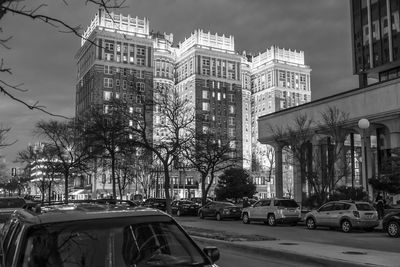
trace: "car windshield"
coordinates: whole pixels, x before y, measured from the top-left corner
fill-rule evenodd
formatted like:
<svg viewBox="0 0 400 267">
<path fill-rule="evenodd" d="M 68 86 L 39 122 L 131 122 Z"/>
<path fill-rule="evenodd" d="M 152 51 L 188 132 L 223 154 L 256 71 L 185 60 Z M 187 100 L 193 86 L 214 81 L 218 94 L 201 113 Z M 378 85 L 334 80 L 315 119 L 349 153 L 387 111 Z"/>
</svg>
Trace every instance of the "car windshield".
<svg viewBox="0 0 400 267">
<path fill-rule="evenodd" d="M 171 220 L 160 222 L 141 221 L 131 224 L 138 219 L 124 219 L 95 221 L 73 222 L 36 226 L 29 230 L 25 252 L 22 261 L 24 267 L 41 267 L 60 266 L 64 267 L 81 266 L 106 266 L 110 267 L 147 266 L 202 266 L 210 263 L 181 229 Z"/>
<path fill-rule="evenodd" d="M 357 210 L 362 211 L 371 211 L 375 210 L 370 204 L 366 203 L 358 203 L 357 205 L 356 203 Z"/>
</svg>

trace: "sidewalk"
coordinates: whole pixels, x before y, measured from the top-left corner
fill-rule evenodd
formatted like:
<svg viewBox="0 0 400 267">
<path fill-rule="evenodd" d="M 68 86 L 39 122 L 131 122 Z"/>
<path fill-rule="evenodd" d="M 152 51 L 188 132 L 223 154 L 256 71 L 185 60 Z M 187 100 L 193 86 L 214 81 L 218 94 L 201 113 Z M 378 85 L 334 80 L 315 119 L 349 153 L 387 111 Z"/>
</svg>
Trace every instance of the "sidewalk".
<svg viewBox="0 0 400 267">
<path fill-rule="evenodd" d="M 210 243 L 218 247 L 222 246 L 244 250 L 250 250 L 254 253 L 261 253 L 264 255 L 279 258 L 289 258 L 297 262 L 306 264 L 308 263 L 313 266 L 339 266 L 343 267 L 348 266 L 373 266 L 396 267 L 400 267 L 400 254 L 398 253 L 348 247 L 343 246 L 300 241 L 275 239 L 271 238 L 257 239 L 258 238 L 251 239 L 239 238 L 232 238 L 232 236 L 227 236 L 227 238 L 220 240 L 213 238 L 209 238 L 211 233 L 205 233 L 211 229 L 196 229 L 196 231 L 188 231 L 197 242 Z M 382 225 L 380 224 L 376 231 L 382 231 Z"/>
<path fill-rule="evenodd" d="M 371 250 L 359 249 L 348 247 L 307 242 L 302 242 L 286 240 L 252 241 L 236 241 L 232 242 L 193 236 L 197 242 L 203 242 L 212 243 L 216 246 L 223 246 L 232 247 L 243 250 L 251 250 L 257 253 L 262 253 L 267 256 L 282 258 L 289 258 L 300 263 L 308 263 L 313 266 L 339 266 L 343 267 L 358 266 L 373 266 L 396 267 L 400 266 L 400 254 L 395 253 Z"/>
</svg>

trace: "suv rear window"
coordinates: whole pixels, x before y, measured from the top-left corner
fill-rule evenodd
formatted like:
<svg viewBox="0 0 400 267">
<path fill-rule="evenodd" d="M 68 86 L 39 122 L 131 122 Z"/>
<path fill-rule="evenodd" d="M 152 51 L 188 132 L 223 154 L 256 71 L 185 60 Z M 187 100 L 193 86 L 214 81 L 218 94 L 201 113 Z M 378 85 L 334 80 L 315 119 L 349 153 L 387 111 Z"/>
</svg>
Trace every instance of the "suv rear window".
<svg viewBox="0 0 400 267">
<path fill-rule="evenodd" d="M 299 207 L 297 203 L 293 200 L 275 200 L 274 203 L 275 206 L 286 207 L 291 208 L 295 208 Z"/>
<path fill-rule="evenodd" d="M 172 221 L 145 221 L 141 218 L 126 218 L 114 220 L 101 220 L 63 223 L 51 225 L 44 225 L 33 227 L 29 232 L 25 247 L 25 251 L 22 255 L 23 266 L 37 267 L 50 266 L 62 266 L 66 267 L 79 266 L 106 266 L 114 267 L 121 266 L 200 266 L 209 264 L 209 260 L 205 258 L 199 250 L 180 228 Z"/>
<path fill-rule="evenodd" d="M 371 211 L 375 210 L 370 204 L 366 203 L 360 203 L 356 204 L 356 206 L 357 210 L 362 211 Z"/>
</svg>

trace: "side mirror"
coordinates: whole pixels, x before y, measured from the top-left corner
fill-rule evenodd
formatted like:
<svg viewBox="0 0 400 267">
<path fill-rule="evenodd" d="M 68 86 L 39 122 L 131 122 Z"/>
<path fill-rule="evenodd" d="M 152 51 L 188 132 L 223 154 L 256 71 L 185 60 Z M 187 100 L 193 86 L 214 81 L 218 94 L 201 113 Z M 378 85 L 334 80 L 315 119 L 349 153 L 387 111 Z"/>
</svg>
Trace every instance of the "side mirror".
<svg viewBox="0 0 400 267">
<path fill-rule="evenodd" d="M 219 260 L 220 256 L 220 254 L 218 248 L 213 246 L 208 246 L 203 249 L 203 250 L 206 255 L 210 258 L 213 263 Z"/>
</svg>

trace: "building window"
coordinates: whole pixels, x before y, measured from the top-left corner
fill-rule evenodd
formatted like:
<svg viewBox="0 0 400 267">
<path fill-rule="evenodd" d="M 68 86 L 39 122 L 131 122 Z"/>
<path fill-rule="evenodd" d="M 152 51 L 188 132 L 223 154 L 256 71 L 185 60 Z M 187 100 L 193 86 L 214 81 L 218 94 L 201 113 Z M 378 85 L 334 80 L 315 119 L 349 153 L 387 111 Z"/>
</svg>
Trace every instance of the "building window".
<svg viewBox="0 0 400 267">
<path fill-rule="evenodd" d="M 235 118 L 233 117 L 228 117 L 228 125 L 233 126 L 235 125 Z"/>
<path fill-rule="evenodd" d="M 146 65 L 145 64 L 145 59 L 143 58 L 137 58 L 137 65 L 142 66 Z"/>
<path fill-rule="evenodd" d="M 203 102 L 202 105 L 202 110 L 205 111 L 209 111 L 209 103 L 205 102 Z"/>
<path fill-rule="evenodd" d="M 209 97 L 209 92 L 207 90 L 203 90 L 202 93 L 203 99 L 208 99 Z"/>
<path fill-rule="evenodd" d="M 111 78 L 104 78 L 104 87 L 107 88 L 112 88 L 113 86 L 113 79 Z"/>
<path fill-rule="evenodd" d="M 103 93 L 103 97 L 105 101 L 109 101 L 111 98 L 112 93 L 108 91 L 104 91 Z"/>
<path fill-rule="evenodd" d="M 111 74 L 111 67 L 108 65 L 104 65 L 104 74 Z"/>
<path fill-rule="evenodd" d="M 235 112 L 235 107 L 232 105 L 230 105 L 228 106 L 229 114 L 234 114 Z"/>
<path fill-rule="evenodd" d="M 139 47 L 137 47 L 137 55 L 140 56 L 145 56 L 145 48 Z"/>
<path fill-rule="evenodd" d="M 235 129 L 233 128 L 228 128 L 228 137 L 232 138 L 235 137 L 235 131 L 234 133 Z"/>
</svg>

